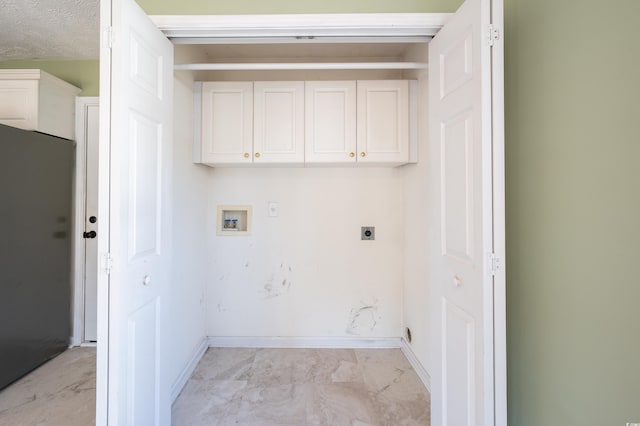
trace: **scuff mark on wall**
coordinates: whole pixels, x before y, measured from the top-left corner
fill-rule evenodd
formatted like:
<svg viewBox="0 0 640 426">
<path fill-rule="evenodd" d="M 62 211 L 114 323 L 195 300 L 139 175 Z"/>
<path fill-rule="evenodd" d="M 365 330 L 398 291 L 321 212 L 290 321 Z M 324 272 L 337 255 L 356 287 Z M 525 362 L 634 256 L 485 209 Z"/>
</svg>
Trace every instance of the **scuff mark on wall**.
<svg viewBox="0 0 640 426">
<path fill-rule="evenodd" d="M 382 318 L 378 313 L 378 300 L 374 299 L 371 303 L 363 302 L 361 307 L 351 309 L 347 326 L 346 331 L 348 334 L 359 335 L 363 332 L 369 331 L 373 331 L 377 325 L 377 321 Z"/>
<path fill-rule="evenodd" d="M 287 268 L 282 262 L 278 273 L 272 273 L 266 281 L 263 288 L 266 293 L 264 299 L 270 299 L 284 295 L 288 293 L 292 284 L 289 273 L 292 271 L 292 267 L 288 266 L 288 273 Z"/>
<path fill-rule="evenodd" d="M 220 303 L 219 304 L 218 302 L 217 307 L 218 312 L 223 313 L 221 312 L 226 312 L 227 310 L 227 308 L 223 305 Z"/>
</svg>

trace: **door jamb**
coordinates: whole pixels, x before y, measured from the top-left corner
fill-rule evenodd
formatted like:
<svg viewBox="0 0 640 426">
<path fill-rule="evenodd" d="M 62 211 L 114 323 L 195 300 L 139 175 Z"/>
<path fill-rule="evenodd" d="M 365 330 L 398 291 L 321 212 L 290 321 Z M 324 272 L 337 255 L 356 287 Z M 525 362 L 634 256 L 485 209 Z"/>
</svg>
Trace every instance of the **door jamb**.
<svg viewBox="0 0 640 426">
<path fill-rule="evenodd" d="M 99 97 L 76 97 L 75 120 L 75 132 L 76 142 L 74 180 L 74 200 L 72 224 L 72 292 L 72 329 L 70 346 L 80 346 L 84 340 L 84 298 L 85 248 L 82 237 L 84 230 L 84 218 L 86 214 L 85 198 L 86 194 L 86 171 L 87 133 L 88 129 L 87 122 L 87 107 L 98 105 Z"/>
</svg>

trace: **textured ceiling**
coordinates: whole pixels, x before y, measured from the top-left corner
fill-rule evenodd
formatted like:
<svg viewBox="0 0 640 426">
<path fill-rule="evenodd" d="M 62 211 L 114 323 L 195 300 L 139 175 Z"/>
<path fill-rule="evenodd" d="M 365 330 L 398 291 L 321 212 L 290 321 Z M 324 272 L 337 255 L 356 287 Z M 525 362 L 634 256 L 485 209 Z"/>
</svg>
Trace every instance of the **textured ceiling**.
<svg viewBox="0 0 640 426">
<path fill-rule="evenodd" d="M 49 59 L 53 60 L 76 59 L 99 59 L 99 0 L 0 0 L 0 60 Z"/>
</svg>

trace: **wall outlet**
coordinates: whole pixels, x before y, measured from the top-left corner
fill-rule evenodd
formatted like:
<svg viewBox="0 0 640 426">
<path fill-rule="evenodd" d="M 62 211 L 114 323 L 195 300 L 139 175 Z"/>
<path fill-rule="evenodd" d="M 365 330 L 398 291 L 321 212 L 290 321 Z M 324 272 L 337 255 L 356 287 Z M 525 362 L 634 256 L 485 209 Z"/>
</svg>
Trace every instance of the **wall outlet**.
<svg viewBox="0 0 640 426">
<path fill-rule="evenodd" d="M 375 240 L 375 227 L 371 226 L 365 226 L 361 227 L 361 240 Z"/>
</svg>

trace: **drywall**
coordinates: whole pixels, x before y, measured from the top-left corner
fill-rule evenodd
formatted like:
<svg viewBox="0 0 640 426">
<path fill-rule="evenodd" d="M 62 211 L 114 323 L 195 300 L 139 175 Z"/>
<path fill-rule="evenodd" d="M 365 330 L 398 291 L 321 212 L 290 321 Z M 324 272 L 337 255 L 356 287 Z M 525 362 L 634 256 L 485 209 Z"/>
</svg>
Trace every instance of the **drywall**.
<svg viewBox="0 0 640 426">
<path fill-rule="evenodd" d="M 405 72 L 405 77 L 418 80 L 419 86 L 418 101 L 418 117 L 422 118 L 418 123 L 419 135 L 418 163 L 409 165 L 403 167 L 404 189 L 404 218 L 405 223 L 404 234 L 404 262 L 405 278 L 403 290 L 403 337 L 407 338 L 406 328 L 410 329 L 411 335 L 410 347 L 424 368 L 429 372 L 432 366 L 429 358 L 428 343 L 430 339 L 428 316 L 428 257 L 429 219 L 427 184 L 429 171 L 428 166 L 428 121 L 428 70 Z M 424 46 L 415 46 L 408 54 L 405 61 L 428 61 L 428 48 Z"/>
<path fill-rule="evenodd" d="M 97 96 L 99 93 L 99 60 L 69 60 L 67 61 L 0 61 L 0 69 L 41 69 L 83 90 L 79 96 Z"/>
<path fill-rule="evenodd" d="M 208 222 L 210 279 L 207 297 L 207 332 L 213 336 L 395 337 L 400 336 L 401 310 L 401 294 L 403 282 L 403 182 L 401 169 L 385 168 L 245 168 L 241 169 L 212 169 L 208 192 L 209 208 Z M 252 233 L 248 236 L 215 236 L 216 207 L 220 204 L 252 205 L 253 209 Z M 360 241 L 360 226 L 376 226 L 376 241 Z M 268 202 L 278 202 L 279 217 L 268 217 Z"/>
<path fill-rule="evenodd" d="M 638 277 L 640 229 L 640 174 L 639 161 L 640 73 L 640 2 L 633 0 L 610 2 L 567 0 L 506 0 L 506 68 L 507 268 L 508 393 L 509 424 L 533 426 L 554 425 L 622 425 L 640 423 L 640 309 L 640 281 Z"/>
<path fill-rule="evenodd" d="M 172 314 L 171 328 L 168 334 L 171 340 L 171 359 L 168 365 L 172 382 L 176 379 L 190 360 L 205 335 L 205 299 L 204 295 L 207 269 L 207 241 L 206 234 L 208 169 L 192 164 L 193 116 L 193 80 L 188 72 L 176 74 L 174 81 L 174 115 L 173 182 L 172 241 L 172 276 L 170 293 Z"/>
<path fill-rule="evenodd" d="M 458 0 L 353 0 L 348 1 L 332 0 L 319 1 L 315 0 L 272 0 L 266 1 L 256 0 L 236 1 L 228 0 L 224 1 L 188 0 L 177 2 L 170 0 L 137 0 L 142 8 L 149 14 L 278 14 L 301 13 L 373 13 L 450 12 L 455 11 L 462 2 Z"/>
</svg>

